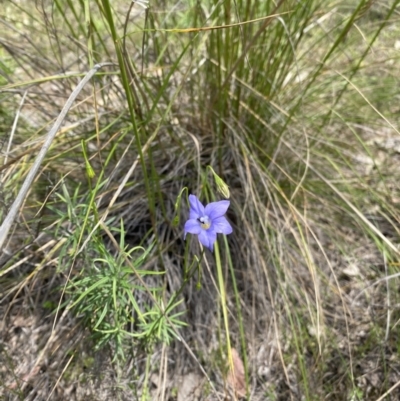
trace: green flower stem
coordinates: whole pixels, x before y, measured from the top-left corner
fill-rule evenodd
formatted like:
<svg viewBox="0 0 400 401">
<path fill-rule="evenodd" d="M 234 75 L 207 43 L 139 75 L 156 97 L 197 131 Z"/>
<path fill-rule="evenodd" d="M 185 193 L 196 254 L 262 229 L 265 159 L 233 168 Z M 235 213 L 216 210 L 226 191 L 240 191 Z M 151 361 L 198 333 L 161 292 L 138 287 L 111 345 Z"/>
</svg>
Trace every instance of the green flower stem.
<svg viewBox="0 0 400 401">
<path fill-rule="evenodd" d="M 229 364 L 229 368 L 233 373 L 234 369 L 231 348 L 230 339 L 228 318 L 228 314 L 226 302 L 226 295 L 223 276 L 220 256 L 218 242 L 215 242 L 214 250 L 215 254 L 215 258 L 217 269 L 217 275 L 221 301 L 224 323 L 226 335 L 226 340 L 227 352 Z"/>
<path fill-rule="evenodd" d="M 246 390 L 248 399 L 250 399 L 249 388 L 249 383 L 248 364 L 246 352 L 246 341 L 241 309 L 239 292 L 238 291 L 236 280 L 231 254 L 229 251 L 228 242 L 226 236 L 223 237 L 225 246 L 226 252 L 227 261 L 231 275 L 232 283 L 235 296 L 236 306 L 236 311 L 238 315 L 239 327 L 241 344 L 243 359 L 245 374 L 246 386 Z"/>
</svg>

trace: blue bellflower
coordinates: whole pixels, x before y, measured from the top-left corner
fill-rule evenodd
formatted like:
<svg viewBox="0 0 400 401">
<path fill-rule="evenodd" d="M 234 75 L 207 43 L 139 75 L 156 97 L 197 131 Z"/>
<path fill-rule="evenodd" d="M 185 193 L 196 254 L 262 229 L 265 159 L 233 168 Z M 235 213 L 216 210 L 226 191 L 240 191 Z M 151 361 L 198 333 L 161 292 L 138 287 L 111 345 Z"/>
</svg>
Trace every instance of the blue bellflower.
<svg viewBox="0 0 400 401">
<path fill-rule="evenodd" d="M 233 230 L 230 224 L 224 216 L 231 202 L 227 200 L 209 203 L 205 208 L 203 205 L 195 195 L 189 195 L 190 211 L 189 220 L 185 223 L 184 232 L 185 230 L 184 237 L 186 238 L 187 233 L 198 235 L 199 241 L 206 247 L 213 251 L 213 247 L 217 237 L 217 233 L 227 234 L 231 234 Z"/>
</svg>

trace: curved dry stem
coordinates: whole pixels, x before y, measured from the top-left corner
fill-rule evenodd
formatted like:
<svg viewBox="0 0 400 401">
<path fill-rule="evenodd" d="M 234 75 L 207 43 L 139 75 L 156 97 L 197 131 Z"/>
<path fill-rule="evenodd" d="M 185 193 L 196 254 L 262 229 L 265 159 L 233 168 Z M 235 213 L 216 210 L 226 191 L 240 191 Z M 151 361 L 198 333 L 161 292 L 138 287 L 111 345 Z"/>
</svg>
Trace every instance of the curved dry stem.
<svg viewBox="0 0 400 401">
<path fill-rule="evenodd" d="M 26 177 L 24 182 L 19 192 L 1 226 L 0 227 L 0 249 L 2 249 L 5 240 L 18 212 L 33 182 L 41 164 L 46 154 L 50 147 L 53 140 L 68 112 L 77 97 L 83 88 L 99 69 L 105 66 L 114 65 L 111 63 L 99 63 L 94 66 L 85 76 L 76 87 L 65 104 L 52 128 L 48 133 L 43 145 L 33 164 L 31 169 Z"/>
</svg>

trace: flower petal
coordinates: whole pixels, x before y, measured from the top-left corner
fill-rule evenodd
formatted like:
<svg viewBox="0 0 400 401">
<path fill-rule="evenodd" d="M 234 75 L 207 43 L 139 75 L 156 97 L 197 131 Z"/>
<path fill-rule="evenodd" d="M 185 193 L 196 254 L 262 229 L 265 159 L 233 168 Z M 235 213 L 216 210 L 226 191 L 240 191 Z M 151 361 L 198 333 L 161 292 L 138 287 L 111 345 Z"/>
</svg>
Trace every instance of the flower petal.
<svg viewBox="0 0 400 401">
<path fill-rule="evenodd" d="M 212 230 L 202 230 L 198 237 L 200 242 L 211 251 L 213 251 L 213 247 L 214 243 L 216 240 L 216 232 Z"/>
<path fill-rule="evenodd" d="M 226 212 L 230 204 L 230 201 L 226 200 L 222 200 L 224 201 L 213 202 L 209 203 L 205 208 L 205 214 L 212 220 L 213 220 L 224 215 Z"/>
<path fill-rule="evenodd" d="M 194 195 L 189 195 L 190 211 L 190 219 L 197 219 L 205 215 L 205 211 L 204 207 L 197 197 Z"/>
<path fill-rule="evenodd" d="M 209 247 L 210 251 L 213 251 L 213 247 L 215 242 L 216 242 L 217 238 L 217 234 L 211 227 L 210 229 L 206 231 L 206 233 L 209 239 Z"/>
<path fill-rule="evenodd" d="M 212 221 L 212 226 L 211 228 L 217 233 L 221 233 L 227 235 L 232 233 L 233 231 L 232 227 L 228 221 L 224 216 L 217 218 Z"/>
<path fill-rule="evenodd" d="M 193 234 L 198 235 L 201 233 L 202 229 L 200 224 L 198 220 L 196 219 L 190 219 L 186 221 L 184 229 L 185 233 L 184 234 L 184 238 L 186 238 L 186 234 L 189 233 Z"/>
</svg>

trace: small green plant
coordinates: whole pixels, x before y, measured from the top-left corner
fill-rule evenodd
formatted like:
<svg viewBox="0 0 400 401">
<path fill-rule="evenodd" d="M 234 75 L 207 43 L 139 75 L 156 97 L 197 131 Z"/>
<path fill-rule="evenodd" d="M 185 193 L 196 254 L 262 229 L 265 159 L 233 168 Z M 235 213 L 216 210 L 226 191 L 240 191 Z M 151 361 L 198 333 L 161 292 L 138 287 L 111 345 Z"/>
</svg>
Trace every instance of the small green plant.
<svg viewBox="0 0 400 401">
<path fill-rule="evenodd" d="M 115 346 L 116 356 L 124 357 L 124 346 L 130 337 L 140 337 L 140 333 L 132 332 L 129 328 L 135 327 L 136 321 L 144 321 L 144 317 L 136 299 L 147 289 L 138 281 L 138 277 L 142 278 L 148 275 L 163 274 L 158 272 L 139 270 L 152 248 L 151 244 L 146 250 L 140 247 L 134 247 L 130 250 L 124 243 L 124 229 L 121 221 L 121 229 L 115 230 L 120 236 L 120 249 L 117 255 L 112 255 L 99 237 L 92 238 L 92 246 L 100 257 L 94 257 L 92 262 L 88 265 L 84 266 L 82 271 L 67 283 L 66 290 L 70 300 L 68 306 L 77 316 L 81 316 L 95 339 L 98 347 L 110 344 Z"/>
<path fill-rule="evenodd" d="M 180 316 L 184 315 L 185 311 L 174 312 L 175 309 L 182 303 L 183 299 L 175 302 L 173 296 L 165 307 L 164 302 L 156 292 L 153 297 L 156 301 L 156 305 L 147 308 L 147 311 L 143 314 L 143 318 L 139 324 L 141 335 L 145 337 L 148 343 L 159 341 L 169 345 L 174 338 L 181 339 L 176 330 L 187 325 L 184 321 L 180 320 Z"/>
<path fill-rule="evenodd" d="M 129 341 L 144 341 L 146 346 L 158 340 L 169 344 L 172 338 L 177 337 L 177 330 L 186 324 L 178 318 L 185 312 L 173 312 L 181 302 L 174 293 L 164 308 L 163 289 L 160 285 L 149 286 L 145 282 L 145 276 L 161 276 L 165 273 L 141 268 L 154 248 L 154 243 L 151 243 L 145 248 L 139 246 L 131 247 L 125 243 L 126 234 L 122 219 L 119 227 L 112 227 L 108 232 L 120 239 L 117 248 L 113 253 L 106 244 L 104 236 L 100 229 L 94 230 L 90 240 L 79 253 L 81 223 L 89 208 L 84 199 L 80 198 L 78 188 L 71 197 L 64 185 L 62 194 L 57 194 L 62 204 L 49 206 L 59 217 L 59 225 L 56 231 L 65 237 L 65 244 L 61 253 L 59 270 L 64 272 L 70 277 L 65 286 L 67 300 L 64 304 L 78 316 L 90 331 L 98 349 L 109 344 L 114 350 L 114 359 L 124 359 Z M 73 259 L 75 266 L 79 266 L 79 274 L 68 271 Z M 94 223 L 90 220 L 85 228 L 89 231 L 93 229 Z M 60 231 L 67 221 L 71 229 Z M 112 218 L 108 223 L 112 223 Z"/>
</svg>

